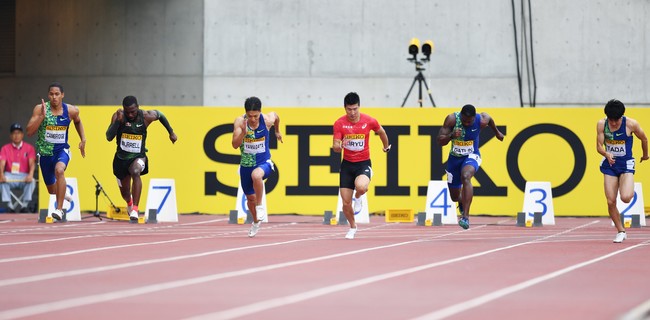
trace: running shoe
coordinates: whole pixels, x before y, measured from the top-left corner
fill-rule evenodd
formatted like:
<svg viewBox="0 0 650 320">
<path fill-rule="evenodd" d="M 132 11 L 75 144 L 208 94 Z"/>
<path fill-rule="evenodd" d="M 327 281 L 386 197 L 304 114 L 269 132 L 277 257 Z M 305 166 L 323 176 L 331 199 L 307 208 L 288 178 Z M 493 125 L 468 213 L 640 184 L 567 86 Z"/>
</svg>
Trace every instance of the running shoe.
<svg viewBox="0 0 650 320">
<path fill-rule="evenodd" d="M 266 220 L 266 211 L 264 207 L 262 206 L 256 206 L 256 210 L 257 216 L 258 221 L 261 221 Z"/>
<path fill-rule="evenodd" d="M 253 237 L 258 233 L 259 229 L 260 229 L 261 221 L 256 222 L 258 223 L 253 222 L 251 227 L 249 231 L 248 236 L 252 238 Z"/>
<path fill-rule="evenodd" d="M 59 221 L 62 220 L 62 219 L 64 215 L 62 210 L 60 209 L 55 209 L 51 214 L 52 218 Z"/>
<path fill-rule="evenodd" d="M 620 243 L 627 238 L 626 233 L 627 232 L 623 231 L 617 233 L 614 240 L 612 241 L 615 243 Z"/>
<path fill-rule="evenodd" d="M 354 239 L 355 235 L 357 231 L 357 228 L 350 228 L 347 233 L 345 237 L 345 238 L 350 240 Z"/>
<path fill-rule="evenodd" d="M 458 224 L 464 229 L 468 229 L 470 225 L 469 224 L 469 219 L 466 217 L 461 217 L 459 220 Z"/>
<path fill-rule="evenodd" d="M 67 193 L 64 196 L 64 200 L 65 200 L 71 203 L 73 200 L 71 195 Z"/>
<path fill-rule="evenodd" d="M 138 211 L 132 210 L 131 209 L 129 216 L 130 220 L 133 221 L 138 221 Z"/>
<path fill-rule="evenodd" d="M 353 210 L 355 214 L 358 213 L 362 210 L 363 206 L 362 200 L 359 198 L 353 198 Z"/>
</svg>

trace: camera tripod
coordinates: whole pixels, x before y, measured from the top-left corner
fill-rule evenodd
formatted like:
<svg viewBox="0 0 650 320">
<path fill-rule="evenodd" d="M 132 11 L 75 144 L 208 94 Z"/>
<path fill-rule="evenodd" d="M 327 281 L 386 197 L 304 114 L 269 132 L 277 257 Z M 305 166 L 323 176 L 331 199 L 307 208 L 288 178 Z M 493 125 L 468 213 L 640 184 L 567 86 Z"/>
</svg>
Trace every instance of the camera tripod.
<svg viewBox="0 0 650 320">
<path fill-rule="evenodd" d="M 435 103 L 432 97 L 431 92 L 426 82 L 426 80 L 422 72 L 425 68 L 423 67 L 422 62 L 416 60 L 410 57 L 409 61 L 413 61 L 416 65 L 416 70 L 418 72 L 414 79 L 402 104 L 401 107 L 404 107 L 409 96 L 416 82 L 418 82 L 419 89 L 418 96 L 418 102 L 420 107 L 424 106 L 423 105 L 422 90 L 422 84 L 426 87 L 428 95 L 433 107 L 436 107 Z"/>
<path fill-rule="evenodd" d="M 92 176 L 96 182 L 95 190 L 96 200 L 96 208 L 94 213 L 93 216 L 99 218 L 100 222 L 102 219 L 102 217 L 99 212 L 98 207 L 98 199 L 100 192 L 104 194 L 104 195 L 108 200 L 111 205 L 115 210 L 115 212 L 120 212 L 120 209 L 114 205 L 114 204 L 108 196 L 104 190 L 100 183 L 97 179 L 93 174 Z"/>
</svg>

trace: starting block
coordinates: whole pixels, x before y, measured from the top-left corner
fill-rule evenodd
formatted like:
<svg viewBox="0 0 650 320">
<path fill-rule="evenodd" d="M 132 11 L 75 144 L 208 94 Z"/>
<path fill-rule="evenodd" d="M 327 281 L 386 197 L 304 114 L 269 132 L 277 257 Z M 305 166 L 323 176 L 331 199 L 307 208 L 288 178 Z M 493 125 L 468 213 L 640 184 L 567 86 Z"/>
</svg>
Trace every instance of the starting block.
<svg viewBox="0 0 650 320">
<path fill-rule="evenodd" d="M 130 221 L 129 213 L 127 211 L 127 207 L 117 207 L 109 206 L 107 210 L 107 218 L 109 219 L 125 221 Z"/>
<path fill-rule="evenodd" d="M 426 220 L 426 212 L 418 212 L 417 217 L 416 225 L 419 226 L 425 226 Z"/>
<path fill-rule="evenodd" d="M 137 221 L 140 223 L 145 223 L 145 218 L 146 218 L 146 223 L 149 224 L 154 224 L 158 223 L 157 218 L 157 213 L 158 215 L 157 209 L 149 209 L 147 213 L 148 213 L 146 217 L 145 217 L 140 218 L 143 219 L 143 222 Z"/>
<path fill-rule="evenodd" d="M 413 222 L 414 218 L 414 210 L 412 209 L 390 209 L 385 211 L 385 222 L 406 222 L 408 223 Z"/>
<path fill-rule="evenodd" d="M 52 223 L 56 222 L 58 223 L 63 222 L 67 222 L 67 214 L 66 210 L 63 210 L 63 216 L 61 220 L 59 221 L 54 220 L 52 217 L 48 217 L 48 209 L 41 209 L 39 212 L 39 216 L 38 223 Z"/>
<path fill-rule="evenodd" d="M 341 210 L 340 212 L 339 210 L 338 219 L 338 225 L 348 225 L 348 222 L 346 217 Z"/>
<path fill-rule="evenodd" d="M 533 217 L 533 227 L 542 227 L 543 225 L 542 219 L 543 215 L 543 213 L 541 212 L 534 212 Z"/>
<path fill-rule="evenodd" d="M 433 218 L 433 225 L 436 226 L 441 226 L 443 224 L 442 221 L 442 214 L 438 213 L 434 213 Z"/>
<path fill-rule="evenodd" d="M 324 216 L 323 223 L 321 224 L 325 225 L 329 225 L 331 224 L 331 220 L 333 215 L 333 212 L 331 211 L 324 211 Z"/>
<path fill-rule="evenodd" d="M 230 210 L 229 216 L 229 220 L 228 223 L 231 224 L 238 224 L 238 211 L 236 210 Z M 242 223 L 243 225 L 243 220 Z"/>
<path fill-rule="evenodd" d="M 517 215 L 516 226 L 521 227 L 525 227 L 526 225 L 526 212 L 518 212 Z"/>
</svg>

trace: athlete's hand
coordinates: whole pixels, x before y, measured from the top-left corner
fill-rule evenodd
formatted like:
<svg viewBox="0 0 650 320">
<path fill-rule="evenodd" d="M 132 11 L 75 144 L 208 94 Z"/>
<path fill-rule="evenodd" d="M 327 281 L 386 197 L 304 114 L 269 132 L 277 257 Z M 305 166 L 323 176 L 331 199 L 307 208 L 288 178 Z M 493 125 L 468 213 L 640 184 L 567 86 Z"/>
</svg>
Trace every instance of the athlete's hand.
<svg viewBox="0 0 650 320">
<path fill-rule="evenodd" d="M 451 134 L 451 138 L 454 139 L 452 138 L 457 138 L 461 136 L 462 134 L 462 130 L 459 128 L 457 128 L 453 130 Z"/>
<path fill-rule="evenodd" d="M 276 135 L 277 140 L 283 143 L 282 134 L 281 135 L 280 131 L 276 130 L 275 133 L 275 137 Z"/>
<path fill-rule="evenodd" d="M 392 145 L 390 144 L 385 148 L 383 148 L 383 150 L 386 154 L 387 153 L 391 150 Z"/>
<path fill-rule="evenodd" d="M 612 165 L 615 163 L 615 160 L 612 154 L 608 152 L 607 152 L 605 156 L 609 164 Z"/>
<path fill-rule="evenodd" d="M 123 122 L 124 116 L 124 112 L 122 108 L 121 108 L 116 111 L 116 120 L 119 122 Z"/>
<path fill-rule="evenodd" d="M 41 99 L 42 103 L 41 106 L 42 106 L 41 111 L 41 115 L 44 119 L 46 115 L 46 107 L 45 103 L 43 99 Z"/>
<path fill-rule="evenodd" d="M 173 131 L 169 136 L 169 137 L 173 144 L 174 143 L 177 141 L 177 136 Z"/>
<path fill-rule="evenodd" d="M 496 138 L 500 141 L 503 141 L 504 137 L 504 134 L 499 131 L 497 131 L 496 135 L 495 133 Z"/>
<path fill-rule="evenodd" d="M 649 156 L 645 156 L 640 158 L 640 163 L 646 160 L 649 160 L 650 158 Z"/>
<path fill-rule="evenodd" d="M 85 158 L 85 141 L 82 141 L 79 143 L 79 147 L 82 157 Z"/>
</svg>

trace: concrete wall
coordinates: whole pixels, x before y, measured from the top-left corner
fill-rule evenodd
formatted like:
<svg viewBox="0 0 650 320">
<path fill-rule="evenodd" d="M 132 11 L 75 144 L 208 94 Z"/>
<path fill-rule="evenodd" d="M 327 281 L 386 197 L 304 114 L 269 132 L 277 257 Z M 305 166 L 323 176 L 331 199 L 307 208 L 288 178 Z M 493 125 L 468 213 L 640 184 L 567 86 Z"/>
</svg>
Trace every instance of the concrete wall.
<svg viewBox="0 0 650 320">
<path fill-rule="evenodd" d="M 424 75 L 429 82 L 436 105 L 456 107 L 466 103 L 494 107 L 515 107 L 519 106 L 511 0 L 433 0 L 429 1 L 359 0 L 203 0 L 19 0 L 16 9 L 16 74 L 0 76 L 0 133 L 14 120 L 26 122 L 33 106 L 46 94 L 47 85 L 56 79 L 66 86 L 66 102 L 83 105 L 119 105 L 124 95 L 135 94 L 143 105 L 174 105 L 241 106 L 246 96 L 257 95 L 269 106 L 341 106 L 342 98 L 349 91 L 359 91 L 364 106 L 399 107 L 416 75 L 414 64 L 407 61 L 407 47 L 411 37 L 434 40 L 435 51 Z M 631 105 L 648 105 L 650 101 L 650 31 L 650 1 L 537 0 L 532 2 L 533 36 L 538 105 L 600 105 L 615 96 Z M 417 86 L 407 101 L 407 107 L 416 107 Z M 520 1 L 516 1 L 517 26 L 521 31 Z"/>
</svg>

